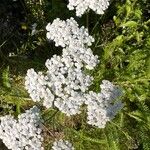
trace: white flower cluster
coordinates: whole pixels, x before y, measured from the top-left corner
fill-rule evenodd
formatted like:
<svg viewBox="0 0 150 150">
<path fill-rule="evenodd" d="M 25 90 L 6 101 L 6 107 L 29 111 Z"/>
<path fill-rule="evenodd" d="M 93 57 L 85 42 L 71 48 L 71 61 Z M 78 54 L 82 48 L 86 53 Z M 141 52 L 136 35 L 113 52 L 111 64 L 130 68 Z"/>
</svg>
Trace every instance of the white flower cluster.
<svg viewBox="0 0 150 150">
<path fill-rule="evenodd" d="M 28 91 L 31 97 L 35 101 L 43 101 L 43 105 L 47 108 L 54 106 L 58 108 L 62 112 L 69 116 L 74 115 L 80 112 L 80 108 L 82 104 L 86 104 L 88 109 L 88 123 L 100 127 L 104 127 L 107 121 L 111 120 L 115 115 L 117 111 L 121 108 L 121 103 L 112 104 L 112 101 L 119 97 L 120 95 L 119 89 L 108 81 L 104 80 L 101 86 L 101 93 L 97 94 L 91 91 L 92 92 L 87 93 L 89 87 L 92 83 L 93 79 L 91 76 L 85 74 L 84 71 L 85 68 L 91 70 L 98 64 L 98 57 L 93 55 L 92 51 L 89 47 L 94 40 L 88 33 L 87 29 L 83 27 L 79 28 L 79 26 L 76 21 L 72 18 L 65 21 L 58 19 L 54 20 L 52 24 L 49 23 L 46 28 L 48 32 L 47 34 L 47 38 L 54 41 L 56 46 L 63 46 L 62 56 L 58 56 L 54 55 L 52 58 L 47 60 L 45 64 L 48 70 L 44 75 L 41 72 L 37 73 L 32 69 L 28 70 L 25 84 Z"/>
<path fill-rule="evenodd" d="M 79 68 L 81 68 L 85 67 L 85 68 L 90 70 L 94 69 L 94 67 L 98 64 L 99 60 L 98 61 L 98 56 L 95 55 L 94 57 L 92 50 L 89 48 L 73 47 L 68 47 L 70 48 L 63 49 L 63 52 L 62 57 L 69 61 L 69 62 L 66 63 L 68 64 L 71 62 L 67 59 L 69 59 L 69 57 L 73 59 L 71 60 L 75 62 L 75 66 Z"/>
<path fill-rule="evenodd" d="M 56 141 L 53 143 L 52 150 L 74 150 L 74 148 L 70 142 L 68 141 L 64 141 L 61 139 L 58 141 Z"/>
<path fill-rule="evenodd" d="M 71 94 L 71 92 L 73 92 L 77 90 L 79 91 L 85 92 L 91 84 L 91 82 L 93 78 L 88 75 L 85 75 L 83 71 L 81 70 L 81 66 L 77 63 L 73 61 L 73 59 L 69 56 L 64 58 L 64 57 L 54 55 L 50 60 L 48 59 L 45 64 L 48 69 L 47 74 L 48 84 L 50 88 L 51 86 L 53 91 L 57 96 L 62 97 L 63 97 L 65 93 L 67 94 Z M 70 64 L 69 62 L 70 60 Z"/>
<path fill-rule="evenodd" d="M 50 60 L 48 59 L 45 64 L 48 69 L 48 70 L 45 76 L 41 73 L 37 73 L 32 69 L 28 70 L 25 83 L 25 86 L 32 99 L 39 102 L 41 100 L 43 100 L 43 105 L 47 108 L 51 108 L 54 101 L 54 106 L 55 106 L 61 111 L 65 113 L 69 116 L 69 115 L 73 115 L 79 113 L 80 106 L 83 104 L 83 94 L 88 88 L 91 84 L 92 83 L 92 79 L 89 75 L 85 75 L 81 69 L 82 68 L 75 65 L 77 64 L 73 62 L 71 58 L 68 57 L 68 60 L 59 56 L 54 55 Z M 68 62 L 70 58 L 71 63 L 68 63 Z M 72 62 L 72 66 L 70 68 L 70 66 Z"/>
<path fill-rule="evenodd" d="M 33 70 L 35 69 L 29 69 L 27 72 L 27 76 L 25 78 L 25 86 L 28 91 L 28 94 L 29 92 L 31 99 L 32 97 L 32 100 L 36 102 L 36 101 L 40 102 L 39 101 L 43 100 L 43 105 L 49 108 L 50 107 L 52 107 L 53 99 L 54 101 L 54 96 L 51 92 L 49 88 L 48 89 L 46 79 L 45 77 L 41 72 L 37 73 Z"/>
<path fill-rule="evenodd" d="M 88 33 L 87 29 L 83 27 L 79 28 L 77 22 L 72 18 L 65 21 L 62 21 L 59 19 L 54 20 L 52 24 L 48 24 L 46 28 L 48 30 L 47 37 L 50 40 L 55 40 L 56 46 L 60 46 L 64 47 L 63 51 L 62 56 L 58 56 L 54 55 L 52 58 L 47 60 L 45 64 L 48 70 L 44 76 L 41 72 L 37 73 L 32 69 L 28 70 L 25 83 L 25 86 L 32 99 L 35 101 L 43 101 L 43 105 L 49 108 L 53 105 L 61 111 L 69 116 L 75 114 L 80 113 L 80 107 L 83 103 L 83 98 L 84 92 L 88 90 L 88 88 L 92 83 L 93 78 L 89 75 L 85 75 L 84 71 L 84 67 L 88 69 L 93 69 L 97 65 L 98 61 L 98 57 L 94 56 L 91 49 L 86 47 L 90 45 L 94 40 Z"/>
<path fill-rule="evenodd" d="M 109 0 L 69 0 L 68 8 L 69 10 L 73 10 L 76 9 L 76 16 L 77 16 L 81 17 L 87 10 L 91 9 L 97 13 L 98 14 L 104 14 L 104 11 L 108 8 L 109 4 Z"/>
<path fill-rule="evenodd" d="M 28 110 L 24 113 L 18 116 L 18 121 L 14 119 L 15 118 L 10 115 L 0 117 L 0 138 L 7 147 L 8 149 L 17 150 L 44 150 L 42 146 L 42 143 L 43 139 L 41 135 L 42 130 L 41 127 L 40 119 L 41 119 L 39 115 L 39 109 L 36 107 L 34 107 Z"/>
<path fill-rule="evenodd" d="M 93 37 L 89 35 L 88 31 L 83 25 L 80 29 L 78 24 L 71 16 L 71 18 L 66 20 L 66 21 L 61 20 L 58 18 L 54 20 L 52 24 L 50 22 L 46 27 L 47 33 L 47 37 L 49 40 L 53 40 L 55 42 L 55 46 L 60 46 L 64 48 L 65 47 L 69 46 L 80 47 L 84 47 L 86 45 L 91 46 L 94 41 L 94 39 Z"/>
<path fill-rule="evenodd" d="M 92 125 L 94 125 L 100 128 L 104 128 L 107 122 L 113 119 L 116 114 L 123 106 L 123 104 L 119 101 L 120 102 L 115 102 L 115 100 L 119 98 L 122 94 L 121 90 L 116 86 L 114 85 L 110 82 L 106 80 L 103 80 L 101 86 L 100 84 L 101 90 L 101 92 L 100 93 L 96 93 L 91 91 L 87 94 L 85 94 L 86 99 L 85 104 L 87 104 L 87 115 L 88 123 Z"/>
<path fill-rule="evenodd" d="M 54 20 L 52 24 L 49 23 L 46 27 L 47 33 L 47 38 L 54 41 L 56 46 L 61 46 L 64 48 L 63 51 L 63 55 L 62 57 L 66 58 L 66 55 L 72 57 L 76 63 L 82 67 L 84 63 L 85 64 L 87 69 L 92 69 L 96 66 L 99 61 L 98 60 L 98 56 L 94 56 L 91 49 L 86 47 L 91 46 L 92 42 L 94 42 L 94 38 L 93 37 L 89 35 L 88 30 L 84 27 L 82 26 L 80 29 L 78 24 L 74 19 L 74 18 L 67 19 L 66 21 L 63 21 L 58 18 Z"/>
</svg>

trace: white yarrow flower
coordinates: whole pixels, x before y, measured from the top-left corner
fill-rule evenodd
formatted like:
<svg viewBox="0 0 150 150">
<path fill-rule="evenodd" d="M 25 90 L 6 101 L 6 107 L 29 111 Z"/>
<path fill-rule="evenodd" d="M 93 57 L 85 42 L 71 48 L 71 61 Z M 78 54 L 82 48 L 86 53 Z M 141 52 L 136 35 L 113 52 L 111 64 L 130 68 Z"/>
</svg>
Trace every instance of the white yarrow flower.
<svg viewBox="0 0 150 150">
<path fill-rule="evenodd" d="M 38 102 L 42 100 L 43 100 L 43 104 L 44 106 L 46 105 L 47 107 L 51 107 L 52 105 L 53 99 L 54 101 L 54 96 L 51 92 L 47 87 L 46 84 L 47 84 L 45 76 L 40 72 L 38 73 L 35 72 L 34 69 L 29 69 L 27 72 L 27 74 L 25 78 L 25 87 L 28 91 L 29 94 L 33 101 Z"/>
<path fill-rule="evenodd" d="M 116 115 L 118 111 L 122 109 L 123 105 L 120 101 L 115 102 L 115 100 L 120 98 L 122 95 L 122 93 L 120 89 L 107 80 L 103 80 L 101 86 L 100 84 L 101 90 L 101 92 L 100 93 L 96 93 L 92 91 L 91 91 L 87 94 L 85 94 L 85 104 L 87 104 L 87 114 L 88 124 L 90 124 L 96 126 L 100 128 L 104 128 L 107 122 L 113 119 L 115 115 Z"/>
<path fill-rule="evenodd" d="M 80 29 L 77 22 L 72 18 L 63 21 L 58 18 L 51 23 L 46 26 L 47 34 L 47 38 L 54 41 L 56 46 L 63 46 L 62 56 L 54 55 L 51 59 L 47 59 L 45 65 L 48 69 L 46 73 L 42 74 L 41 72 L 37 73 L 32 69 L 28 70 L 25 84 L 28 91 L 31 97 L 35 101 L 42 101 L 44 106 L 47 108 L 54 106 L 58 108 L 62 112 L 68 116 L 78 114 L 80 113 L 80 107 L 84 104 L 86 104 L 88 109 L 88 123 L 100 127 L 105 127 L 106 122 L 112 119 L 116 115 L 117 110 L 121 109 L 121 103 L 112 104 L 113 100 L 117 99 L 121 95 L 121 91 L 109 81 L 103 80 L 101 86 L 101 93 L 87 92 L 89 87 L 92 83 L 93 79 L 91 76 L 85 74 L 85 68 L 91 70 L 95 68 L 99 61 L 97 56 L 93 55 L 92 50 L 87 46 L 90 46 L 94 40 L 89 34 L 86 28 L 82 27 Z"/>
<path fill-rule="evenodd" d="M 28 110 L 24 113 L 18 116 L 18 120 L 15 120 L 13 116 L 9 115 L 1 117 L 0 118 L 0 138 L 7 147 L 8 149 L 15 150 L 30 150 L 44 150 L 43 146 L 42 148 L 42 143 L 43 139 L 41 135 L 42 130 L 41 129 L 41 119 L 39 113 L 39 109 L 36 107 L 34 107 Z"/>
<path fill-rule="evenodd" d="M 63 21 L 58 18 L 54 20 L 52 24 L 49 23 L 46 27 L 47 33 L 47 38 L 54 41 L 56 46 L 61 46 L 64 48 L 63 51 L 63 56 L 66 61 L 66 65 L 71 67 L 72 63 L 72 61 L 75 61 L 77 67 L 83 67 L 83 64 L 87 69 L 92 70 L 98 64 L 99 60 L 98 61 L 98 56 L 94 56 L 92 50 L 87 46 L 91 46 L 94 41 L 94 39 L 93 37 L 89 35 L 88 30 L 84 27 L 82 26 L 80 29 L 78 23 L 72 18 L 68 19 L 65 21 Z M 68 58 L 66 57 L 70 57 L 74 60 L 71 60 Z"/>
<path fill-rule="evenodd" d="M 83 103 L 83 93 L 89 89 L 87 88 L 91 85 L 93 78 L 88 75 L 85 75 L 84 71 L 81 69 L 83 69 L 83 65 L 79 66 L 76 66 L 77 62 L 74 61 L 72 57 L 68 55 L 67 58 L 62 56 L 58 56 L 54 55 L 52 58 L 47 60 L 45 64 L 48 70 L 47 71 L 44 76 L 42 73 L 37 73 L 32 69 L 28 70 L 25 83 L 27 89 L 31 97 L 34 101 L 42 101 L 44 106 L 48 108 L 52 107 L 52 104 L 64 113 L 66 113 L 68 116 L 76 114 L 80 112 L 80 107 Z"/>
<path fill-rule="evenodd" d="M 96 12 L 94 13 L 100 14 L 104 14 L 104 11 L 108 8 L 109 4 L 109 0 L 69 0 L 69 4 L 67 6 L 69 10 L 74 10 L 75 8 L 76 12 L 76 16 L 79 16 L 80 17 L 90 9 L 92 9 L 92 10 Z"/>
<path fill-rule="evenodd" d="M 89 35 L 88 31 L 83 25 L 80 29 L 78 24 L 71 16 L 71 18 L 66 20 L 66 21 L 61 20 L 58 18 L 53 21 L 53 23 L 48 23 L 47 27 L 46 25 L 47 35 L 47 39 L 52 40 L 56 43 L 55 44 L 56 48 L 58 46 L 64 47 L 62 48 L 69 46 L 76 47 L 80 47 L 91 46 L 94 41 L 94 39 L 93 37 Z"/>
</svg>

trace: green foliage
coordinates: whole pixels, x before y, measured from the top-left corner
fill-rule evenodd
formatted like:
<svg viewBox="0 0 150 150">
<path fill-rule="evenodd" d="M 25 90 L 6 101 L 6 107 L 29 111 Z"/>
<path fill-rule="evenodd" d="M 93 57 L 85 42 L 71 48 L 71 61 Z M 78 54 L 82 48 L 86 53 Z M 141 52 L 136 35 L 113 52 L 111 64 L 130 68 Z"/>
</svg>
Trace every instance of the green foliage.
<svg viewBox="0 0 150 150">
<path fill-rule="evenodd" d="M 149 115 L 150 102 L 149 104 L 150 94 L 149 96 L 150 91 L 150 87 L 149 83 L 150 79 L 149 72 L 150 62 L 149 64 L 150 54 L 150 47 L 149 43 L 150 33 L 149 34 L 150 29 L 150 25 L 149 20 L 144 20 L 143 16 L 143 4 L 137 1 L 133 1 L 127 0 L 124 4 L 120 4 L 116 3 L 117 9 L 118 7 L 117 15 L 113 17 L 114 23 L 114 27 L 108 27 L 108 29 L 111 28 L 110 34 L 113 34 L 113 38 L 107 41 L 105 45 L 102 45 L 100 40 L 99 42 L 101 49 L 102 47 L 102 52 L 100 56 L 101 62 L 94 73 L 93 72 L 95 79 L 95 83 L 92 89 L 95 85 L 97 91 L 99 90 L 97 82 L 99 83 L 103 79 L 109 79 L 120 85 L 124 90 L 124 101 L 125 105 L 123 114 L 125 115 L 127 120 L 131 120 L 130 122 L 126 123 L 124 119 L 123 124 L 128 126 L 132 129 L 125 131 L 130 136 L 133 131 L 137 133 L 131 136 L 133 142 L 130 146 L 126 144 L 125 149 L 132 149 L 136 148 L 143 149 L 150 149 L 149 144 L 150 135 L 144 135 L 148 137 L 146 137 L 144 143 L 140 141 L 142 140 L 145 132 L 141 135 L 141 130 L 147 130 L 147 133 L 150 129 Z M 106 134 L 108 137 L 110 149 L 123 149 L 120 145 L 124 145 L 125 142 L 118 144 L 117 138 L 115 136 L 116 134 L 114 127 L 113 129 L 110 129 L 108 134 Z M 135 127 L 134 122 L 138 125 Z M 115 142 L 112 141 L 114 136 Z M 116 122 L 116 123 L 118 127 L 118 122 Z M 107 27 L 105 30 L 107 31 Z"/>
<path fill-rule="evenodd" d="M 10 79 L 9 76 L 9 66 L 7 66 L 7 68 L 3 70 L 2 74 L 2 78 L 3 86 L 6 88 L 11 88 L 10 80 L 8 79 Z"/>
</svg>

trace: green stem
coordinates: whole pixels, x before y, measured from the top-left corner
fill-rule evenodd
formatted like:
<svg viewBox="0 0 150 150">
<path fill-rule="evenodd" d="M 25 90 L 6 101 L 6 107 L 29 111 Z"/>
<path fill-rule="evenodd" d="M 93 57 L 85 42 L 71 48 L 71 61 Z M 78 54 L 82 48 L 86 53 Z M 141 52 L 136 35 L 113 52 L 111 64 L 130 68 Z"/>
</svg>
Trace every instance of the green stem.
<svg viewBox="0 0 150 150">
<path fill-rule="evenodd" d="M 60 110 L 56 110 L 52 115 L 45 120 L 46 123 L 47 121 L 52 119 L 59 111 Z"/>
<path fill-rule="evenodd" d="M 86 14 L 86 26 L 89 31 L 89 10 Z"/>
<path fill-rule="evenodd" d="M 88 137 L 83 134 L 83 132 L 77 131 L 73 129 L 69 128 L 68 129 L 74 133 L 80 138 L 85 141 L 87 141 L 100 144 L 106 144 L 106 141 L 102 139 L 96 139 Z"/>
<path fill-rule="evenodd" d="M 100 20 L 101 20 L 102 16 L 100 16 L 98 20 L 94 26 L 91 32 L 91 36 L 92 35 L 95 29 L 98 25 Z"/>
<path fill-rule="evenodd" d="M 17 103 L 16 108 L 16 112 L 18 116 L 21 112 L 20 107 L 20 103 Z"/>
</svg>

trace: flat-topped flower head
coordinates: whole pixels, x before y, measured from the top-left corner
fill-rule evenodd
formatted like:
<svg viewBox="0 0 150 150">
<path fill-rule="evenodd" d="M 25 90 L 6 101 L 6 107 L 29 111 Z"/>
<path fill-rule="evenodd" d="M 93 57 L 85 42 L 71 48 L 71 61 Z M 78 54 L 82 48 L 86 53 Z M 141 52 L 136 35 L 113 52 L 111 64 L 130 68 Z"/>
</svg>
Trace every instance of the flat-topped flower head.
<svg viewBox="0 0 150 150">
<path fill-rule="evenodd" d="M 41 135 L 42 130 L 41 125 L 41 121 L 40 114 L 39 116 L 40 110 L 36 107 L 34 107 L 28 110 L 24 113 L 18 116 L 18 120 L 14 119 L 14 117 L 10 115 L 0 117 L 0 138 L 7 147 L 8 149 L 15 150 L 44 150 L 43 146 L 42 148 L 42 143 L 43 139 Z"/>
<path fill-rule="evenodd" d="M 47 70 L 44 74 L 40 73 L 36 73 L 33 69 L 28 70 L 25 84 L 28 91 L 31 97 L 35 101 L 42 101 L 43 105 L 47 108 L 49 108 L 53 106 L 58 108 L 62 112 L 68 116 L 78 114 L 80 113 L 80 107 L 84 104 L 86 104 L 88 109 L 88 122 L 93 125 L 100 127 L 104 127 L 107 121 L 114 117 L 116 111 L 114 110 L 119 109 L 119 105 L 112 105 L 113 100 L 120 96 L 120 90 L 110 82 L 106 80 L 103 80 L 101 86 L 101 93 L 88 92 L 89 88 L 92 85 L 93 77 L 84 73 L 86 69 L 93 70 L 99 62 L 98 57 L 94 55 L 92 51 L 88 46 L 90 46 L 94 40 L 89 34 L 87 29 L 83 27 L 80 28 L 77 22 L 72 18 L 63 21 L 58 18 L 51 23 L 46 26 L 47 32 L 47 38 L 54 41 L 56 46 L 59 46 L 63 47 L 62 56 L 53 55 L 53 57 L 47 60 L 45 64 Z M 92 117 L 95 121 L 95 124 L 92 120 Z M 103 122 L 99 122 L 98 120 L 103 120 Z"/>
<path fill-rule="evenodd" d="M 91 49 L 90 48 L 80 47 L 68 47 L 64 49 L 63 48 L 63 52 L 62 56 L 67 60 L 68 57 L 71 57 L 76 64 L 76 68 L 77 67 L 83 68 L 84 67 L 89 70 L 93 70 L 99 62 L 98 57 L 97 55 L 93 55 L 93 53 Z"/>
<path fill-rule="evenodd" d="M 90 124 L 96 126 L 100 128 L 104 128 L 105 127 L 107 122 L 112 120 L 114 118 L 118 111 L 122 109 L 123 105 L 124 104 L 119 101 L 115 102 L 115 100 L 120 98 L 122 95 L 121 89 L 114 85 L 110 82 L 107 80 L 103 80 L 101 86 L 100 84 L 101 90 L 101 92 L 100 93 L 96 93 L 92 91 L 88 92 L 90 93 L 85 94 L 85 104 L 87 104 L 87 114 L 88 124 Z"/>
<path fill-rule="evenodd" d="M 99 60 L 98 61 L 98 56 L 93 55 L 93 54 L 92 50 L 87 46 L 91 46 L 92 42 L 94 42 L 94 38 L 93 37 L 89 35 L 88 30 L 84 27 L 82 26 L 80 29 L 78 23 L 72 18 L 68 19 L 65 21 L 61 20 L 58 18 L 54 20 L 52 24 L 49 23 L 46 27 L 47 31 L 47 38 L 54 41 L 56 46 L 60 46 L 64 48 L 62 54 L 65 59 L 69 62 L 65 64 L 71 65 L 72 63 L 69 59 L 68 61 L 68 57 L 70 57 L 76 62 L 76 66 L 81 67 L 79 66 L 84 67 L 90 70 L 94 69 L 94 67 L 98 64 Z"/>
<path fill-rule="evenodd" d="M 33 69 L 28 70 L 25 83 L 27 89 L 31 97 L 34 101 L 42 101 L 43 105 L 47 108 L 53 107 L 52 106 L 52 105 L 56 107 L 61 111 L 69 116 L 72 115 L 76 114 L 80 112 L 80 107 L 83 103 L 83 93 L 89 89 L 87 88 L 91 85 L 93 78 L 90 76 L 85 74 L 83 70 L 83 64 L 80 62 L 75 61 L 70 55 L 66 55 L 58 56 L 54 55 L 52 58 L 47 60 L 45 64 L 48 70 L 45 74 L 40 73 L 36 73 Z"/>
<path fill-rule="evenodd" d="M 108 8 L 109 4 L 109 0 L 69 0 L 69 2 L 68 6 L 67 6 L 69 10 L 74 10 L 75 8 L 76 12 L 76 16 L 79 16 L 80 17 L 90 9 L 91 9 L 97 14 L 104 14 L 104 11 Z"/>
<path fill-rule="evenodd" d="M 83 25 L 80 29 L 78 24 L 74 19 L 74 18 L 67 19 L 66 21 L 62 20 L 61 20 L 58 18 L 54 20 L 53 23 L 48 23 L 47 27 L 46 25 L 47 35 L 47 39 L 52 40 L 55 42 L 55 47 L 60 46 L 64 48 L 65 47 L 71 46 L 76 47 L 80 47 L 91 46 L 94 41 L 94 39 L 93 37 L 89 35 L 88 31 Z"/>
<path fill-rule="evenodd" d="M 25 88 L 27 89 L 30 96 L 34 102 L 38 102 L 42 100 L 43 100 L 43 105 L 48 107 L 52 107 L 53 99 L 54 101 L 54 96 L 51 92 L 49 88 L 47 88 L 47 84 L 45 76 L 40 72 L 38 73 L 35 72 L 34 69 L 29 69 L 27 72 L 27 74 L 25 78 Z"/>
</svg>

